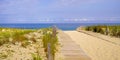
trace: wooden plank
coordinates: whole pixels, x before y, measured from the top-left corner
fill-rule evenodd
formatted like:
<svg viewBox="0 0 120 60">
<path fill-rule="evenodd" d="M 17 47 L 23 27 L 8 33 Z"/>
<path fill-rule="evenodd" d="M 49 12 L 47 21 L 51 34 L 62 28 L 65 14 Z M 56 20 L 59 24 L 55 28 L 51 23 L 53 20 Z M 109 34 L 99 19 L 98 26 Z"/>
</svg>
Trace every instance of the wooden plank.
<svg viewBox="0 0 120 60">
<path fill-rule="evenodd" d="M 58 35 L 59 41 L 62 45 L 61 49 L 61 53 L 65 56 L 65 60 L 91 60 L 91 58 L 85 54 L 85 52 L 81 49 L 79 45 L 78 45 L 73 41 L 72 40 L 68 35 L 61 31 L 60 30 Z"/>
</svg>

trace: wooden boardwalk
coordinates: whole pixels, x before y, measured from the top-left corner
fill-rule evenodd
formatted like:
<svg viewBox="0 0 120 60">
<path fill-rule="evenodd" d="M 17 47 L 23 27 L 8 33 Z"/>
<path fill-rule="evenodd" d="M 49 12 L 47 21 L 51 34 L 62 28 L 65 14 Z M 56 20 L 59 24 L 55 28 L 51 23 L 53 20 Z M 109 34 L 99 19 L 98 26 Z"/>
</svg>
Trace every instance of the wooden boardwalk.
<svg viewBox="0 0 120 60">
<path fill-rule="evenodd" d="M 62 45 L 61 50 L 61 54 L 64 55 L 65 60 L 91 60 L 90 57 L 88 57 L 80 47 L 79 45 L 78 45 L 73 41 L 72 40 L 68 35 L 61 31 L 59 31 L 58 37 L 60 42 Z"/>
</svg>

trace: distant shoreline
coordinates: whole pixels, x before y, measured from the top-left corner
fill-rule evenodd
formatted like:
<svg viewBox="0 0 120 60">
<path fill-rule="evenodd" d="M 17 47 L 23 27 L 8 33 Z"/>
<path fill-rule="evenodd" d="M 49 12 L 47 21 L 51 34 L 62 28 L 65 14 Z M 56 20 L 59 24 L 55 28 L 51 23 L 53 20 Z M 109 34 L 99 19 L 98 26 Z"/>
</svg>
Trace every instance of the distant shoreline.
<svg viewBox="0 0 120 60">
<path fill-rule="evenodd" d="M 66 30 L 64 31 L 69 30 L 75 30 L 79 27 L 82 26 L 86 26 L 99 25 L 120 25 L 120 23 L 20 23 L 22 24 L 16 23 L 9 23 L 11 24 L 0 23 L 0 28 L 14 28 L 27 29 L 34 29 L 47 28 L 55 25 L 57 27 L 62 30 Z"/>
</svg>

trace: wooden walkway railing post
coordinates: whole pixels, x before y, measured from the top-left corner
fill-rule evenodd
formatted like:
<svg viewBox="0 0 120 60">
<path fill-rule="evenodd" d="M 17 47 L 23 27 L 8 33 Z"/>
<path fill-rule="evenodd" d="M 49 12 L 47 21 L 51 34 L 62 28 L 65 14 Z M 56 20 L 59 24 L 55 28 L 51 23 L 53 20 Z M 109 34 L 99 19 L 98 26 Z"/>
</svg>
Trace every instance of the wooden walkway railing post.
<svg viewBox="0 0 120 60">
<path fill-rule="evenodd" d="M 55 37 L 57 33 L 57 29 L 56 26 L 53 26 L 52 29 L 52 33 L 53 37 Z"/>
<path fill-rule="evenodd" d="M 54 57 L 51 53 L 51 43 L 48 43 L 47 46 L 47 53 L 48 59 L 46 60 L 54 60 Z M 52 28 L 52 37 L 51 35 L 52 38 L 56 37 L 57 32 L 56 31 L 56 27 L 54 25 Z"/>
<path fill-rule="evenodd" d="M 49 46 L 47 48 L 48 60 L 52 60 L 51 55 L 51 44 L 49 42 L 47 46 Z"/>
</svg>

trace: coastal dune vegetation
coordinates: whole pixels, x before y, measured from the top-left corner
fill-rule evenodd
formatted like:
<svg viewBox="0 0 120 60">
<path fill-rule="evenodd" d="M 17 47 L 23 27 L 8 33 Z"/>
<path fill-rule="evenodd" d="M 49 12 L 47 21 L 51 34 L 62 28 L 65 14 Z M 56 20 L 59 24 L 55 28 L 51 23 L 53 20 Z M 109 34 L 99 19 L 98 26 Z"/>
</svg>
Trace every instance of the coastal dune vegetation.
<svg viewBox="0 0 120 60">
<path fill-rule="evenodd" d="M 94 26 L 87 26 L 82 28 L 83 30 L 90 31 L 103 34 L 106 35 L 117 37 L 119 37 L 120 39 L 120 26 L 118 25 L 111 26 L 103 25 L 98 25 Z"/>
<path fill-rule="evenodd" d="M 23 35 L 26 34 L 27 34 L 31 32 L 34 32 L 34 30 L 20 29 L 6 28 L 0 28 L 0 46 L 6 43 L 12 42 L 11 43 L 15 44 L 15 42 L 21 42 L 27 40 L 27 38 Z"/>
<path fill-rule="evenodd" d="M 48 29 L 43 29 L 43 34 L 44 36 L 43 36 L 43 46 L 45 48 L 46 55 L 48 57 L 48 55 L 50 55 L 51 56 L 51 60 L 54 60 L 55 57 L 55 53 L 56 53 L 57 49 L 56 45 L 58 45 L 58 38 L 57 38 L 57 35 L 56 36 L 57 32 L 51 29 L 48 28 Z M 50 51 L 50 54 L 49 54 L 48 50 Z M 51 47 L 50 49 L 47 48 Z M 48 54 L 48 55 L 47 54 Z"/>
<path fill-rule="evenodd" d="M 55 54 L 56 53 L 58 49 L 56 48 L 58 45 L 58 39 L 56 33 L 54 37 L 53 34 L 54 36 L 53 32 L 53 29 L 51 28 L 34 29 L 25 29 L 9 28 L 0 28 L 0 49 L 1 47 L 0 52 L 0 60 L 17 60 L 15 59 L 20 60 L 44 60 L 48 58 L 48 43 L 50 44 L 50 52 L 49 54 L 51 54 L 54 60 Z"/>
</svg>

